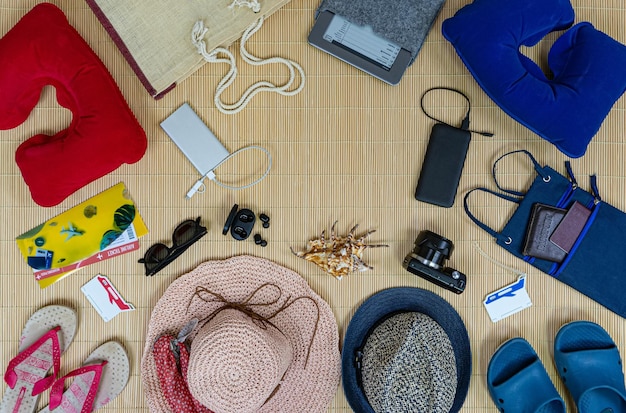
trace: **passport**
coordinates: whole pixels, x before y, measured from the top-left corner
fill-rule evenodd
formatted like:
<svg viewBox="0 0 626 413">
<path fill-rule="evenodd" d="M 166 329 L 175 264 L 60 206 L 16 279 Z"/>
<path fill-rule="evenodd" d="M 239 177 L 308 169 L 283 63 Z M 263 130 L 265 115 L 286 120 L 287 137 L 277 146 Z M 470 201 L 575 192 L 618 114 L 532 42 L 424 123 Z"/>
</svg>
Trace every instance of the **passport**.
<svg viewBox="0 0 626 413">
<path fill-rule="evenodd" d="M 569 209 L 564 217 L 550 237 L 550 241 L 567 253 L 569 253 L 571 249 L 581 233 L 591 213 L 591 211 L 579 202 L 575 202 Z"/>
<path fill-rule="evenodd" d="M 533 207 L 527 230 L 523 251 L 524 255 L 559 263 L 563 261 L 567 253 L 551 241 L 550 238 L 567 213 L 567 210 L 539 203 L 536 203 Z"/>
</svg>

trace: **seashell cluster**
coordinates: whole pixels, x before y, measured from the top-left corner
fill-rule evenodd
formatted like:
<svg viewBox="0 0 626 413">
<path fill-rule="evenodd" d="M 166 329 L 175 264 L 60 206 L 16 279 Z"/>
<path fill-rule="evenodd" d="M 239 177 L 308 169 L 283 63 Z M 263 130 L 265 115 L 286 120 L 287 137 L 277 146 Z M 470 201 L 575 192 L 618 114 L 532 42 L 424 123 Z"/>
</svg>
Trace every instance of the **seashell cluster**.
<svg viewBox="0 0 626 413">
<path fill-rule="evenodd" d="M 371 248 L 388 247 L 388 245 L 366 245 L 364 240 L 376 230 L 371 230 L 357 238 L 356 231 L 358 224 L 353 227 L 346 236 L 337 236 L 335 230 L 336 220 L 331 229 L 330 239 L 326 239 L 324 229 L 319 238 L 309 241 L 307 250 L 296 252 L 291 248 L 292 253 L 301 258 L 314 263 L 328 273 L 340 280 L 344 276 L 353 272 L 360 272 L 369 270 L 373 268 L 363 261 L 363 254 L 366 249 Z"/>
</svg>

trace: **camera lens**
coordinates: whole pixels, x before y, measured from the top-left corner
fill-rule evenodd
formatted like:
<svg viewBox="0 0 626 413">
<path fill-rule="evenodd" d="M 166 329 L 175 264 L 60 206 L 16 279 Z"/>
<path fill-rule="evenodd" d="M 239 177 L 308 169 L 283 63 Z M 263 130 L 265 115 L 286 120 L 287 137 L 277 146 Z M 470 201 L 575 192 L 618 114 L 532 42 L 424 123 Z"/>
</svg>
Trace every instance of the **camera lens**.
<svg viewBox="0 0 626 413">
<path fill-rule="evenodd" d="M 422 263 L 433 268 L 440 269 L 444 261 L 450 258 L 454 247 L 452 242 L 446 238 L 432 232 L 425 230 L 426 231 L 421 231 L 415 241 L 415 247 L 413 252 Z"/>
</svg>

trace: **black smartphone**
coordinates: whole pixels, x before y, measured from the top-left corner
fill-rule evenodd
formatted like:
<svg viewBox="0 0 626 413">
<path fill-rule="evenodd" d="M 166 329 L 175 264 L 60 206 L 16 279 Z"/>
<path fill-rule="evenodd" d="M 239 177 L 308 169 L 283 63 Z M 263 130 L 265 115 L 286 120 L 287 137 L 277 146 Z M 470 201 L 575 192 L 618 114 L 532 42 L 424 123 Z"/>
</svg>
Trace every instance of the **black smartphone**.
<svg viewBox="0 0 626 413">
<path fill-rule="evenodd" d="M 440 123 L 433 126 L 415 192 L 415 199 L 424 202 L 444 207 L 452 207 L 465 161 L 471 137 L 470 131 Z"/>
</svg>

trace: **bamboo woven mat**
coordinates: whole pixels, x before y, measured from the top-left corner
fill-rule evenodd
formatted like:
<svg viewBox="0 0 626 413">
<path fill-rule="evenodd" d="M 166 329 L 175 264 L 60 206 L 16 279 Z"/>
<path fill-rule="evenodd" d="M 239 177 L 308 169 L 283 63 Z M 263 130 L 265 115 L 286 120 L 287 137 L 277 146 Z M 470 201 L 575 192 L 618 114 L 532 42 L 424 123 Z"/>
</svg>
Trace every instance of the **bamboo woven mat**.
<svg viewBox="0 0 626 413">
<path fill-rule="evenodd" d="M 40 306 L 56 303 L 76 307 L 80 321 L 76 338 L 63 358 L 62 373 L 77 367 L 97 345 L 112 338 L 123 342 L 131 359 L 131 378 L 123 394 L 105 407 L 108 412 L 146 411 L 140 376 L 140 361 L 151 310 L 171 281 L 206 260 L 249 254 L 271 259 L 300 273 L 333 308 L 342 338 L 352 314 L 364 299 L 382 289 L 395 286 L 414 286 L 438 292 L 458 310 L 469 331 L 473 354 L 473 370 L 469 393 L 462 411 L 468 413 L 495 411 L 485 383 L 486 366 L 495 348 L 506 339 L 522 335 L 534 346 L 562 396 L 574 407 L 554 369 L 551 348 L 556 330 L 565 322 L 584 318 L 601 324 L 614 338 L 623 354 L 626 350 L 625 321 L 577 292 L 509 255 L 467 218 L 462 207 L 462 194 L 476 186 L 493 187 L 491 168 L 494 160 L 505 152 L 522 148 L 531 151 L 541 163 L 561 169 L 565 158 L 558 150 L 506 116 L 479 88 L 440 33 L 441 23 L 468 1 L 448 0 L 419 56 L 397 87 L 389 86 L 306 44 L 319 0 L 295 0 L 269 18 L 262 29 L 248 43 L 251 52 L 260 56 L 284 55 L 302 64 L 307 74 L 305 90 L 295 97 L 260 95 L 240 114 L 227 116 L 215 110 L 212 93 L 227 68 L 209 63 L 160 100 L 150 97 L 84 1 L 55 1 L 107 66 L 147 134 L 150 146 L 140 162 L 122 167 L 83 188 L 54 208 L 41 208 L 32 201 L 13 158 L 17 145 L 37 131 L 55 131 L 68 126 L 72 115 L 56 103 L 53 88 L 46 88 L 36 109 L 21 127 L 0 133 L 1 178 L 0 275 L 0 363 L 2 370 L 15 354 L 24 322 Z M 121 181 L 126 184 L 151 233 L 142 238 L 140 251 L 87 267 L 41 291 L 15 245 L 14 237 Z M 449 210 L 417 202 L 413 195 L 432 122 L 420 111 L 419 100 L 423 91 L 434 86 L 450 86 L 466 91 L 472 102 L 472 128 L 496 133 L 492 138 L 473 135 L 456 202 Z M 193 168 L 160 128 L 159 123 L 184 102 L 189 102 L 230 151 L 252 144 L 268 148 L 275 160 L 269 177 L 252 188 L 235 192 L 209 184 L 205 192 L 185 201 L 184 194 L 197 178 Z M 335 221 L 341 233 L 358 224 L 360 230 L 376 229 L 368 241 L 388 244 L 391 248 L 367 250 L 365 260 L 375 269 L 336 280 L 313 265 L 292 255 L 288 247 L 300 249 Z M 622 140 L 626 122 L 626 99 L 619 99 L 583 158 L 571 162 L 579 177 L 597 173 L 604 200 L 626 210 L 626 170 Z M 401 264 L 420 230 L 429 229 L 451 239 L 456 247 L 448 264 L 468 275 L 468 287 L 461 296 L 447 292 L 405 271 Z M 157 276 L 146 278 L 138 260 L 152 242 L 170 243 L 171 232 L 179 222 L 200 216 L 210 233 Z M 516 281 L 516 274 L 492 261 L 528 274 L 528 291 L 534 306 L 497 323 L 491 322 L 481 302 L 488 293 Z M 98 273 L 105 274 L 136 309 L 105 324 L 79 289 Z M 619 0 L 574 0 L 578 21 L 585 20 L 625 44 L 626 6 Z M 264 249 L 250 239 L 241 243 L 221 233 L 227 215 L 234 203 L 271 216 L 271 228 L 258 230 L 269 243 Z M 464 101 L 450 94 L 433 94 L 426 102 L 432 112 L 448 122 L 459 123 L 464 113 Z M 32 0 L 1 0 L 0 5 L 0 34 L 4 34 L 37 2 Z M 531 165 L 515 158 L 501 167 L 503 185 L 523 189 L 531 183 Z M 511 212 L 510 205 L 477 196 L 475 206 L 494 228 L 502 225 Z M 233 100 L 246 85 L 265 76 L 280 82 L 286 73 L 254 69 L 240 62 L 240 78 L 224 100 Z M 255 172 L 255 158 L 244 156 L 218 172 L 224 180 L 240 181 L 244 172 Z M 538 62 L 544 62 L 549 38 L 526 52 Z M 340 387 L 328 411 L 350 412 Z"/>
</svg>

